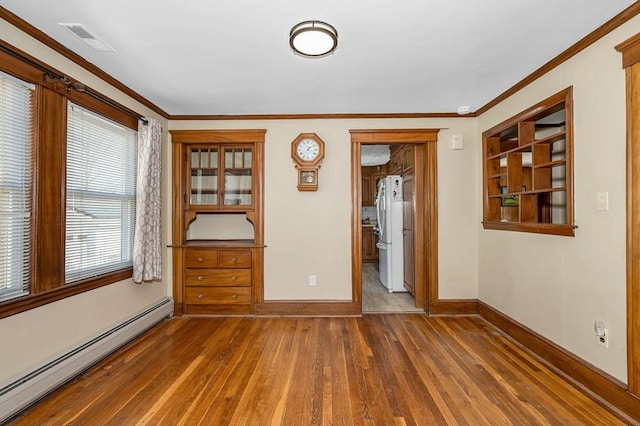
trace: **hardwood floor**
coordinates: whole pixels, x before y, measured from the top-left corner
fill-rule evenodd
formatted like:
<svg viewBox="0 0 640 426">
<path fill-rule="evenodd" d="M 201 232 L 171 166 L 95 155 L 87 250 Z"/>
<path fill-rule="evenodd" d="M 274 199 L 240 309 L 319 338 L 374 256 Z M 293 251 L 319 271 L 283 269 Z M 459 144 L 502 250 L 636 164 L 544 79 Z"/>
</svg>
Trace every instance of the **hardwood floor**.
<svg viewBox="0 0 640 426">
<path fill-rule="evenodd" d="M 407 292 L 389 293 L 379 281 L 379 274 L 377 264 L 368 262 L 362 264 L 362 290 L 363 312 L 368 313 L 373 313 L 394 312 L 398 313 L 415 312 L 424 312 L 424 309 L 416 308 L 414 298 Z"/>
<path fill-rule="evenodd" d="M 422 314 L 387 314 L 345 318 L 219 318 L 183 317 L 167 320 L 15 419 L 12 425 L 267 425 L 550 425 L 616 425 L 624 422 L 556 375 L 479 317 L 428 317 Z"/>
</svg>

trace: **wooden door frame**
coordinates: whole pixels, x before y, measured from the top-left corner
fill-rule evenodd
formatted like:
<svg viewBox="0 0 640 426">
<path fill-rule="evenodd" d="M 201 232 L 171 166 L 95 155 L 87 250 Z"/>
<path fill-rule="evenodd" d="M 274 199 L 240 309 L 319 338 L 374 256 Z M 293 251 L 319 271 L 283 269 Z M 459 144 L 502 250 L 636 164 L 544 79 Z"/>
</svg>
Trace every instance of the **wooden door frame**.
<svg viewBox="0 0 640 426">
<path fill-rule="evenodd" d="M 429 313 L 431 306 L 438 301 L 438 290 L 437 181 L 437 140 L 439 129 L 380 129 L 376 130 L 351 130 L 352 232 L 352 302 L 362 307 L 362 261 L 361 242 L 362 237 L 361 222 L 362 218 L 361 209 L 361 145 L 385 145 L 412 144 L 415 148 L 415 158 L 414 173 L 416 197 L 415 203 L 416 213 L 414 228 L 416 232 L 414 243 L 416 271 L 416 305 Z"/>
<path fill-rule="evenodd" d="M 616 50 L 622 52 L 622 66 L 625 70 L 626 78 L 626 132 L 627 136 L 626 151 L 627 166 L 626 164 L 627 224 L 626 259 L 627 273 L 627 390 L 634 395 L 640 396 L 640 124 L 638 120 L 640 113 L 640 34 L 637 35 L 616 46 Z"/>
</svg>

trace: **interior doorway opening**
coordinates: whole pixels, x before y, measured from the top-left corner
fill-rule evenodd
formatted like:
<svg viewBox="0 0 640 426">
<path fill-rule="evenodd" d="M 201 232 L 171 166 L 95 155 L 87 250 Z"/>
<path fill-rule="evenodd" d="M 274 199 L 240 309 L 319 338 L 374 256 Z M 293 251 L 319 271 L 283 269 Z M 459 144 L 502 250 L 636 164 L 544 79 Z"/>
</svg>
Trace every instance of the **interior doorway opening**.
<svg viewBox="0 0 640 426">
<path fill-rule="evenodd" d="M 396 130 L 351 130 L 352 154 L 352 281 L 353 302 L 362 305 L 362 312 L 429 312 L 430 301 L 437 301 L 437 194 L 436 145 L 438 129 L 400 129 Z M 409 293 L 414 299 L 407 304 L 381 308 L 369 299 L 364 300 L 364 296 L 369 297 L 369 285 L 372 280 L 377 293 L 388 292 L 389 286 L 381 277 L 380 251 L 385 249 L 377 235 L 372 233 L 372 210 L 364 207 L 375 207 L 374 196 L 377 192 L 382 176 L 399 176 L 394 189 L 399 195 L 402 206 L 400 213 L 402 220 L 400 244 L 407 255 L 401 257 L 402 266 L 401 286 L 408 291 L 392 291 L 391 295 L 406 297 Z M 369 177 L 369 169 L 363 172 L 362 149 L 363 145 L 366 152 L 370 147 L 387 146 L 391 155 L 384 167 L 376 168 Z M 371 263 L 372 249 L 367 250 L 375 240 L 378 258 Z M 376 213 L 375 221 L 377 226 L 378 217 Z"/>
<path fill-rule="evenodd" d="M 415 295 L 415 276 L 414 229 L 415 215 L 414 148 L 412 144 L 379 145 L 363 144 L 361 148 L 362 262 L 362 313 L 423 312 L 423 308 L 417 306 Z"/>
</svg>

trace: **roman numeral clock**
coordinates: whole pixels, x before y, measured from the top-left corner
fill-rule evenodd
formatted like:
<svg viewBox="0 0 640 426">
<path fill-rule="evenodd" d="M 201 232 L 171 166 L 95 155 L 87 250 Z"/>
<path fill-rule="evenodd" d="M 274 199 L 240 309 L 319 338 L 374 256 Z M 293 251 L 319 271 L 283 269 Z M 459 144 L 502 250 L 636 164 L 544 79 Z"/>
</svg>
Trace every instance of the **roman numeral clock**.
<svg viewBox="0 0 640 426">
<path fill-rule="evenodd" d="M 324 156 L 324 141 L 314 133 L 302 133 L 292 141 L 291 154 L 298 172 L 298 183 L 297 187 L 299 191 L 318 191 L 318 171 Z"/>
</svg>

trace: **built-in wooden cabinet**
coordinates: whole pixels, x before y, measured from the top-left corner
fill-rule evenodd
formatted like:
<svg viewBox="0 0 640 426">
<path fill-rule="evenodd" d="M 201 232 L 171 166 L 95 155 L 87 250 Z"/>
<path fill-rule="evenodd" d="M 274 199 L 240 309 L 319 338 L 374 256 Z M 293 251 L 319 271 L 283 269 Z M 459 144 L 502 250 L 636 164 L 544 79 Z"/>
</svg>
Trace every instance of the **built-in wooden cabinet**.
<svg viewBox="0 0 640 426">
<path fill-rule="evenodd" d="M 568 88 L 483 133 L 484 205 L 484 216 L 483 227 L 491 229 L 498 229 L 574 236 L 572 183 L 573 179 L 572 154 L 572 89 Z"/>
<path fill-rule="evenodd" d="M 187 204 L 186 208 L 198 210 L 213 209 L 242 210 L 253 206 L 253 154 L 254 149 L 252 145 L 238 146 L 200 144 L 192 145 L 186 143 L 183 147 L 183 158 L 187 159 L 186 169 L 187 177 L 185 184 L 189 186 L 186 190 L 187 196 L 185 200 Z"/>
<path fill-rule="evenodd" d="M 387 175 L 385 166 L 363 166 L 361 175 L 362 183 L 361 189 L 362 197 L 362 207 L 374 206 L 377 196 L 378 181 Z"/>
<path fill-rule="evenodd" d="M 373 206 L 375 199 L 371 197 L 373 193 L 372 186 L 373 184 L 372 179 L 372 175 L 369 167 L 363 167 L 362 172 L 361 191 L 362 203 L 362 207 Z"/>
<path fill-rule="evenodd" d="M 173 145 L 173 254 L 175 314 L 250 314 L 254 312 L 254 304 L 262 302 L 263 260 L 263 163 L 265 130 L 197 130 L 193 131 L 170 131 Z M 190 224 L 201 215 L 242 214 L 253 225 L 254 239 L 243 238 L 219 240 L 202 238 L 188 233 Z"/>
<path fill-rule="evenodd" d="M 363 261 L 374 261 L 378 259 L 378 253 L 376 245 L 377 236 L 374 233 L 374 226 L 362 226 L 362 257 Z"/>
<path fill-rule="evenodd" d="M 404 144 L 400 145 L 395 145 L 391 147 L 391 156 L 390 161 L 387 165 L 387 170 L 388 174 L 397 175 L 401 175 L 412 172 L 414 167 L 414 147 L 410 144 Z"/>
<path fill-rule="evenodd" d="M 253 246 L 252 242 L 247 241 L 245 246 L 241 241 L 234 241 L 232 245 L 227 242 L 201 242 L 189 244 L 183 249 L 184 263 L 183 274 L 184 292 L 184 313 L 195 314 L 228 313 L 241 313 L 248 314 L 252 312 L 252 285 L 258 277 L 254 277 L 253 261 L 258 248 Z"/>
</svg>

